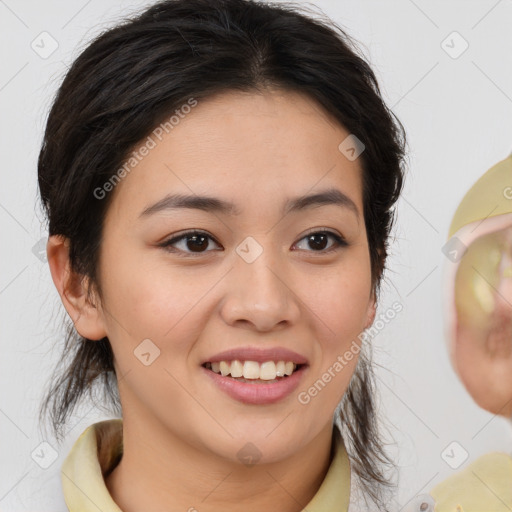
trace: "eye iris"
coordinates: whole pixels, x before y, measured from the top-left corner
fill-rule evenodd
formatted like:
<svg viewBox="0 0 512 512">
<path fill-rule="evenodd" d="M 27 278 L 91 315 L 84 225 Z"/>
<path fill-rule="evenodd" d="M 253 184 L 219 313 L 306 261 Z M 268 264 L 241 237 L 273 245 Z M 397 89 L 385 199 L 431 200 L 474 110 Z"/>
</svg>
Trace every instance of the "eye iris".
<svg viewBox="0 0 512 512">
<path fill-rule="evenodd" d="M 203 235 L 191 235 L 187 236 L 187 248 L 194 252 L 201 252 L 201 249 L 206 249 L 208 245 L 207 237 Z M 191 246 L 190 243 L 191 239 L 193 241 Z M 198 240 L 201 240 L 202 243 L 198 243 Z"/>
<path fill-rule="evenodd" d="M 310 235 L 309 236 L 309 243 L 313 242 L 312 247 L 313 248 L 319 249 L 321 250 L 325 248 L 325 243 L 328 237 L 325 233 L 318 233 Z M 315 242 L 314 243 L 314 239 L 318 237 L 322 237 L 324 243 L 319 244 Z"/>
</svg>

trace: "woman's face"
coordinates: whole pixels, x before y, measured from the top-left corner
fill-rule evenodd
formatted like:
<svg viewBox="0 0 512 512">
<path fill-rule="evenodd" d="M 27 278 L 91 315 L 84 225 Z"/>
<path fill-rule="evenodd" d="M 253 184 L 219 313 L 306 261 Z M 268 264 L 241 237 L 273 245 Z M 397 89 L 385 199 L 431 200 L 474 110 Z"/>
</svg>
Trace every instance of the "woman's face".
<svg viewBox="0 0 512 512">
<path fill-rule="evenodd" d="M 168 438 L 234 461 L 249 441 L 257 448 L 261 463 L 280 460 L 332 428 L 333 413 L 346 390 L 357 363 L 361 332 L 373 321 L 374 301 L 371 292 L 370 260 L 363 214 L 361 163 L 347 147 L 349 133 L 325 115 L 318 105 L 304 96 L 289 92 L 268 92 L 263 95 L 228 93 L 198 103 L 170 129 L 155 132 L 139 146 L 140 160 L 117 185 L 105 220 L 99 274 L 103 295 L 99 320 L 112 345 L 125 421 L 146 428 L 162 427 Z M 236 382 L 232 377 L 216 374 L 202 365 L 216 360 L 221 352 L 248 349 L 255 352 L 221 357 L 226 360 L 271 361 L 308 361 L 298 373 L 271 384 Z M 216 198 L 199 208 L 173 206 L 173 195 Z M 329 190 L 339 201 L 306 202 L 306 198 Z M 259 352 L 276 349 L 293 351 L 297 356 Z M 200 232 L 173 242 L 167 243 L 188 231 Z M 232 210 L 217 207 L 219 203 L 232 203 Z M 260 366 L 272 375 L 272 363 Z M 348 245 L 339 245 L 335 237 L 342 237 Z M 261 368 L 249 362 L 248 371 Z"/>
</svg>

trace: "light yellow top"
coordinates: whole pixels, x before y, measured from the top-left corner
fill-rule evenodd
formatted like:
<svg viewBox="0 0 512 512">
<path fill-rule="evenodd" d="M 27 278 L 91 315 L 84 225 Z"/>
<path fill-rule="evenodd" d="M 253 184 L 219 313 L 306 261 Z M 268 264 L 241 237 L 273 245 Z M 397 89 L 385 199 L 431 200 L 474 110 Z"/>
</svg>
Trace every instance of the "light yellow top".
<svg viewBox="0 0 512 512">
<path fill-rule="evenodd" d="M 112 419 L 95 423 L 86 428 L 74 444 L 64 461 L 61 470 L 61 479 L 65 502 L 70 512 L 122 512 L 113 500 L 105 484 L 104 478 L 118 463 L 123 452 L 122 435 L 122 419 Z M 303 512 L 347 512 L 350 498 L 350 465 L 348 456 L 338 427 L 334 426 L 334 437 L 335 441 L 333 457 L 327 473 L 318 491 L 310 502 L 304 508 Z"/>
<path fill-rule="evenodd" d="M 453 475 L 436 486 L 430 493 L 436 503 L 435 512 L 510 512 L 512 508 L 512 457 L 504 453 L 494 452 L 480 457 L 466 468 Z"/>
</svg>

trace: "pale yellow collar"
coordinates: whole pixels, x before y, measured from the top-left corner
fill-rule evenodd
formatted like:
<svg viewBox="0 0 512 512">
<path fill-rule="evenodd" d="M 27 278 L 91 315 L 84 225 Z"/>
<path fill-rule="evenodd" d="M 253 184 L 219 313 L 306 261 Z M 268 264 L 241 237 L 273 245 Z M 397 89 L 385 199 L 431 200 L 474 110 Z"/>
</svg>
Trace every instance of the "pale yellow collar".
<svg viewBox="0 0 512 512">
<path fill-rule="evenodd" d="M 87 427 L 74 444 L 64 461 L 61 470 L 61 476 L 64 498 L 70 512 L 122 512 L 111 497 L 105 484 L 103 475 L 111 471 L 117 463 L 122 452 L 122 419 L 112 419 L 98 422 Z M 350 468 L 349 459 L 338 427 L 334 425 L 334 455 L 330 466 L 321 486 L 316 494 L 303 510 L 303 512 L 348 511 L 350 492 Z"/>
</svg>

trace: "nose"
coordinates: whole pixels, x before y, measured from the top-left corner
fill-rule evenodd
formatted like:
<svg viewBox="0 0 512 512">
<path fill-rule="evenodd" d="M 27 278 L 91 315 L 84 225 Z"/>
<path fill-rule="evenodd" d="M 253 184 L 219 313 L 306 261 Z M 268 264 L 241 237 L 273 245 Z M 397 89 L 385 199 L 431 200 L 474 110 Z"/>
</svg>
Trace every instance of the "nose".
<svg viewBox="0 0 512 512">
<path fill-rule="evenodd" d="M 234 267 L 228 275 L 226 291 L 221 310 L 222 317 L 227 324 L 263 332 L 285 328 L 296 323 L 300 317 L 300 290 L 295 289 L 289 272 L 285 269 L 286 261 L 278 262 L 270 250 L 254 244 L 247 246 L 243 246 L 241 251 L 234 257 Z M 250 257 L 246 257 L 247 252 L 242 251 L 248 247 Z"/>
</svg>

